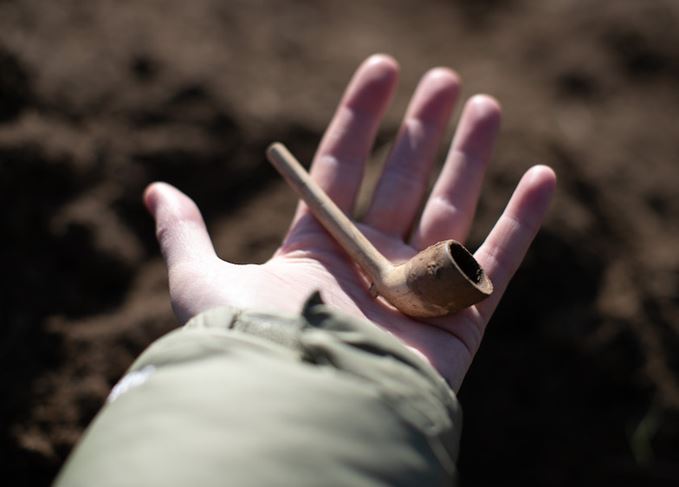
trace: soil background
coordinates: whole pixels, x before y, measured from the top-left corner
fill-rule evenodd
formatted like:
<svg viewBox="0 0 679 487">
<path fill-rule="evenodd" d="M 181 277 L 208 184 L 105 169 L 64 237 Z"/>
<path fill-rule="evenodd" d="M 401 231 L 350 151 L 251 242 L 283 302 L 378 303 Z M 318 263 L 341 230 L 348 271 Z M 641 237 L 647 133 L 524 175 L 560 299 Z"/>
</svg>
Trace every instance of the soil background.
<svg viewBox="0 0 679 487">
<path fill-rule="evenodd" d="M 304 161 L 309 159 L 355 66 L 372 52 L 389 52 L 402 63 L 400 91 L 387 115 L 369 174 L 380 164 L 419 76 L 432 66 L 449 65 L 462 74 L 465 97 L 481 91 L 495 95 L 504 106 L 504 124 L 469 245 L 477 247 L 501 211 L 521 173 L 534 163 L 550 164 L 560 176 L 558 193 L 547 222 L 498 311 L 460 395 L 466 415 L 459 466 L 464 485 L 679 485 L 679 126 L 679 1 L 667 0 L 597 2 L 582 0 L 372 0 L 368 1 L 162 0 L 0 0 L 0 253 L 3 270 L 0 280 L 0 477 L 5 485 L 48 485 L 84 429 L 135 356 L 153 340 L 176 326 L 169 304 L 165 272 L 141 197 L 145 184 L 158 179 L 174 183 L 194 198 L 202 209 L 221 257 L 238 262 L 266 261 L 284 233 L 296 200 L 264 160 L 264 149 L 271 140 L 284 140 Z"/>
</svg>

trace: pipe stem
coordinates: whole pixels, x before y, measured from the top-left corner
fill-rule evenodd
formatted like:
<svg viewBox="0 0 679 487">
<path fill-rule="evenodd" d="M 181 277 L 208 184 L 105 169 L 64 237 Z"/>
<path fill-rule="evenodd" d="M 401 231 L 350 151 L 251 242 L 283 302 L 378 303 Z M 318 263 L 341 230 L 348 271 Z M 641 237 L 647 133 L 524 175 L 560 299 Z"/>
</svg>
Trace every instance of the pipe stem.
<svg viewBox="0 0 679 487">
<path fill-rule="evenodd" d="M 350 256 L 363 270 L 374 283 L 381 283 L 384 278 L 394 267 L 372 244 L 316 183 L 283 144 L 276 142 L 269 146 L 267 150 L 267 158 L 306 204 L 312 213 Z"/>
</svg>

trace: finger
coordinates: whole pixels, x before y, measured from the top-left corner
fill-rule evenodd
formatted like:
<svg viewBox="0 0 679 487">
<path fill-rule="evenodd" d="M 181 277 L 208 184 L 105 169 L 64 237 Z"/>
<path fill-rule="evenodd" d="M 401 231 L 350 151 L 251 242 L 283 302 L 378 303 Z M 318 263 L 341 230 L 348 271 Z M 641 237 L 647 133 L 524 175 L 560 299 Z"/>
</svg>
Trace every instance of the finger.
<svg viewBox="0 0 679 487">
<path fill-rule="evenodd" d="M 410 229 L 427 186 L 432 165 L 459 91 L 460 82 L 458 76 L 451 70 L 444 68 L 436 68 L 427 73 L 420 82 L 408 109 L 393 148 L 385 164 L 382 175 L 376 188 L 372 202 L 363 221 L 384 233 L 395 235 L 405 235 Z"/>
<path fill-rule="evenodd" d="M 383 115 L 393 94 L 398 79 L 398 65 L 391 57 L 384 55 L 374 55 L 363 62 L 354 75 L 345 93 L 321 142 L 311 168 L 311 175 L 326 192 L 339 208 L 347 213 L 351 212 L 362 179 L 364 164 L 369 155 Z"/>
<path fill-rule="evenodd" d="M 521 263 L 544 218 L 556 186 L 556 176 L 552 169 L 546 166 L 534 166 L 523 176 L 502 215 L 480 248 L 475 252 L 475 257 L 493 283 L 494 290 L 491 296 L 476 306 L 484 325 L 493 313 L 509 282 Z"/>
<path fill-rule="evenodd" d="M 207 260 L 217 258 L 203 219 L 197 206 L 190 198 L 169 184 L 163 183 L 153 183 L 145 190 L 143 199 L 147 208 L 154 218 L 156 225 L 156 235 L 168 269 L 180 264 L 197 263 Z"/>
<path fill-rule="evenodd" d="M 413 235 L 411 243 L 415 248 L 423 248 L 436 242 L 452 238 L 464 242 L 473 220 L 482 182 L 499 128 L 501 112 L 498 102 L 489 96 L 478 95 L 471 98 L 466 104 L 457 130 L 443 169 L 434 187 L 420 219 L 420 223 Z"/>
</svg>

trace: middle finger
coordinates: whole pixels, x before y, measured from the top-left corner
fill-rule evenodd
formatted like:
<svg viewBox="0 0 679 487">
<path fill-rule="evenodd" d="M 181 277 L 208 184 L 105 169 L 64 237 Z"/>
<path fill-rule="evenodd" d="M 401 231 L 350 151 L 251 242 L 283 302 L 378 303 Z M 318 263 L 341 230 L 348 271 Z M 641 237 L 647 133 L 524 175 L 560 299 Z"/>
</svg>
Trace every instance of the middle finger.
<svg viewBox="0 0 679 487">
<path fill-rule="evenodd" d="M 404 236 L 410 229 L 427 186 L 432 165 L 459 91 L 460 80 L 453 71 L 445 68 L 435 68 L 427 73 L 421 80 L 409 106 L 395 143 L 386 162 L 364 222 L 389 235 Z"/>
</svg>

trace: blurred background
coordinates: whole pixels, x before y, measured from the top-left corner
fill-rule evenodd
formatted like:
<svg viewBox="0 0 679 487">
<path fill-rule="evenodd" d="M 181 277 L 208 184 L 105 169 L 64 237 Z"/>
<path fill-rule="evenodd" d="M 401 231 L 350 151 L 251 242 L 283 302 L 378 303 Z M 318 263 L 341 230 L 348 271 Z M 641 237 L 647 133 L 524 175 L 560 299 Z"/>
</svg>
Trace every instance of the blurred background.
<svg viewBox="0 0 679 487">
<path fill-rule="evenodd" d="M 679 101 L 679 1 L 667 0 L 598 2 L 582 0 L 367 0 L 363 1 L 167 0 L 0 0 L 0 252 L 2 267 L 0 302 L 0 477 L 13 485 L 48 485 L 111 388 L 146 344 L 175 327 L 152 223 L 140 203 L 144 186 L 155 179 L 171 182 L 192 196 L 203 210 L 220 256 L 236 262 L 264 262 L 281 240 L 296 199 L 262 157 L 270 141 L 283 140 L 304 160 L 309 159 L 355 66 L 373 52 L 389 52 L 401 62 L 402 76 L 399 92 L 387 116 L 368 173 L 376 173 L 419 76 L 432 66 L 449 65 L 462 74 L 465 98 L 480 91 L 495 95 L 504 104 L 504 124 L 469 245 L 475 248 L 493 224 L 523 171 L 536 162 L 552 165 L 560 176 L 558 193 L 547 222 L 490 326 L 487 337 L 460 395 L 465 414 L 460 470 L 464 485 L 482 486 L 513 482 L 525 486 L 679 485 L 679 129 L 675 122 Z"/>
</svg>

